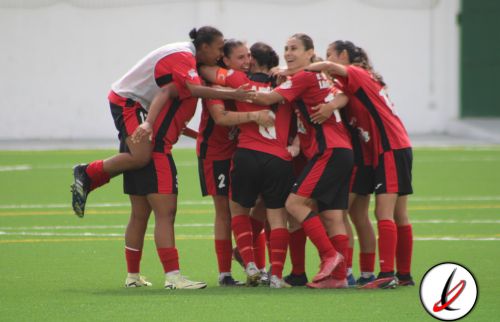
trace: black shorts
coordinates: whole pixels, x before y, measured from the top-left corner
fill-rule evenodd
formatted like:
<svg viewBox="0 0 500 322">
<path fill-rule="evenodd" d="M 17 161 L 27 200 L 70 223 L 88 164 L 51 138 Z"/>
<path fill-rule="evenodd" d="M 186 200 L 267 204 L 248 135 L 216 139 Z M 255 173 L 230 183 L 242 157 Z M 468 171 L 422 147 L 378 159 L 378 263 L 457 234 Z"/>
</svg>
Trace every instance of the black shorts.
<svg viewBox="0 0 500 322">
<path fill-rule="evenodd" d="M 363 195 L 368 195 L 374 193 L 374 170 L 372 166 L 362 165 L 354 165 L 350 181 L 350 186 L 349 191 L 356 194 Z"/>
<path fill-rule="evenodd" d="M 143 196 L 154 193 L 165 194 L 177 194 L 178 192 L 177 172 L 175 164 L 171 154 L 159 153 L 153 152 L 151 160 L 148 165 L 140 169 L 124 172 L 123 177 L 124 193 L 131 195 L 139 195 Z"/>
<path fill-rule="evenodd" d="M 231 163 L 231 159 L 223 160 L 218 160 L 204 159 L 198 158 L 198 167 L 200 182 L 201 190 L 203 196 L 211 195 L 212 196 L 217 195 L 228 196 L 229 189 L 230 183 L 230 177 L 229 175 Z"/>
<path fill-rule="evenodd" d="M 111 91 L 108 96 L 110 107 L 111 112 L 115 125 L 115 126 L 119 133 L 119 140 L 125 139 L 132 134 L 135 130 L 146 118 L 147 112 L 138 102 L 122 97 Z"/>
<path fill-rule="evenodd" d="M 412 163 L 413 157 L 411 148 L 407 148 L 403 149 L 391 150 L 385 152 L 379 156 L 379 163 L 375 170 L 375 194 L 392 193 L 396 193 L 401 196 L 402 195 L 413 194 L 412 183 Z"/>
<path fill-rule="evenodd" d="M 250 208 L 254 206 L 259 194 L 261 194 L 266 208 L 273 209 L 283 208 L 293 182 L 293 172 L 291 162 L 282 159 L 276 156 L 262 152 L 242 148 L 238 148 L 235 153 L 232 160 L 232 166 L 230 174 L 231 180 L 230 196 L 231 200 L 246 208 Z"/>
<path fill-rule="evenodd" d="M 339 148 L 327 149 L 323 154 L 317 154 L 309 161 L 293 186 L 292 192 L 300 196 L 314 199 L 318 203 L 318 211 L 338 209 L 347 209 L 348 205 L 349 182 L 353 165 L 353 152 L 351 149 Z"/>
</svg>

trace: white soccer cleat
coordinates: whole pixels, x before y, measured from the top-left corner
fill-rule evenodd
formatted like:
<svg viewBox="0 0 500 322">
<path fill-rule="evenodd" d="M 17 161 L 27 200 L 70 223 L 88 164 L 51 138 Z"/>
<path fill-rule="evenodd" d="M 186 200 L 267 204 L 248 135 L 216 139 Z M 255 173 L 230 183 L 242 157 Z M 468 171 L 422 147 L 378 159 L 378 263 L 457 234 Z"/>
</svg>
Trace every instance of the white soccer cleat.
<svg viewBox="0 0 500 322">
<path fill-rule="evenodd" d="M 175 273 L 177 274 L 170 274 L 166 275 L 165 288 L 173 290 L 174 289 L 202 289 L 207 287 L 207 284 L 205 282 L 201 282 L 193 281 L 187 279 L 179 273 Z"/>
<path fill-rule="evenodd" d="M 125 287 L 128 288 L 140 287 L 145 286 L 145 287 L 152 286 L 152 285 L 153 284 L 146 280 L 144 276 L 140 276 L 139 274 L 129 274 L 129 275 L 126 279 L 125 283 Z"/>
<path fill-rule="evenodd" d="M 261 276 L 261 272 L 260 271 L 256 266 L 254 262 L 249 262 L 245 269 L 245 272 L 247 276 L 247 280 L 246 282 L 247 286 L 252 286 L 254 287 L 259 285 Z"/>
<path fill-rule="evenodd" d="M 270 279 L 270 288 L 291 288 L 292 286 L 287 283 L 282 279 L 276 276 L 277 275 L 272 275 Z"/>
</svg>

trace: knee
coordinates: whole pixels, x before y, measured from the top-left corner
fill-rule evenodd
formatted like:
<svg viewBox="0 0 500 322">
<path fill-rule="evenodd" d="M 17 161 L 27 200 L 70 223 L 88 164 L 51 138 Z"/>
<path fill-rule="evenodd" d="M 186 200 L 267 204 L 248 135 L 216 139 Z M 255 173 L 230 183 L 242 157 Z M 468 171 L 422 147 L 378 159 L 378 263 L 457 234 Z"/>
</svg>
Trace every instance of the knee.
<svg viewBox="0 0 500 322">
<path fill-rule="evenodd" d="M 292 214 L 292 215 L 296 212 L 294 211 L 295 209 L 297 204 L 293 197 L 289 196 L 286 201 L 285 203 L 285 207 L 288 213 Z"/>
</svg>

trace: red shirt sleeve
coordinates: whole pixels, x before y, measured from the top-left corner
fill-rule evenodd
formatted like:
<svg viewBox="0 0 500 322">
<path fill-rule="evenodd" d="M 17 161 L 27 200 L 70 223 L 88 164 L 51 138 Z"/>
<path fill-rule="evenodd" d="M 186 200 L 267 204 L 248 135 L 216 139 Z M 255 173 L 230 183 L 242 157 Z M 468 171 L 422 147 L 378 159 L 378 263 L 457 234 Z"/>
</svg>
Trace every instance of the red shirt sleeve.
<svg viewBox="0 0 500 322">
<path fill-rule="evenodd" d="M 351 93 L 355 93 L 361 85 L 366 79 L 367 76 L 369 75 L 367 71 L 357 66 L 350 65 L 346 67 L 347 73 L 347 77 L 338 77 L 339 81 L 343 85 L 343 89 L 347 92 Z"/>
<path fill-rule="evenodd" d="M 173 81 L 178 91 L 179 97 L 181 100 L 192 96 L 186 85 L 186 83 L 201 85 L 201 80 L 196 69 L 196 62 L 194 57 L 191 53 L 183 52 L 179 52 L 165 57 L 159 61 L 155 67 L 155 78 L 158 86 L 161 87 Z"/>
<path fill-rule="evenodd" d="M 285 98 L 289 102 L 293 102 L 298 96 L 299 98 L 306 89 L 308 85 L 307 77 L 308 79 L 308 74 L 304 72 L 299 72 L 288 79 L 275 89 L 273 90 Z"/>
</svg>

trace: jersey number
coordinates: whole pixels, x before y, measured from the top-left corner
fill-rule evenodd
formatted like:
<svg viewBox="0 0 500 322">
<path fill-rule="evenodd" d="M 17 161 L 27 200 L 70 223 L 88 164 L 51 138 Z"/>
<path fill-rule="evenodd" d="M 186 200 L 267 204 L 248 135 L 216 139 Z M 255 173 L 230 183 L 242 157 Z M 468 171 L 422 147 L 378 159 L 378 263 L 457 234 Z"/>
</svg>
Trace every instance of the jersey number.
<svg viewBox="0 0 500 322">
<path fill-rule="evenodd" d="M 385 88 L 382 88 L 379 92 L 379 94 L 384 100 L 387 106 L 392 112 L 392 113 L 396 115 L 396 110 L 395 112 L 394 106 L 390 99 L 389 98 L 388 94 Z"/>
<path fill-rule="evenodd" d="M 218 187 L 220 189 L 222 189 L 226 187 L 225 183 L 225 179 L 226 179 L 224 174 L 220 174 L 218 177 L 219 182 Z"/>
</svg>

